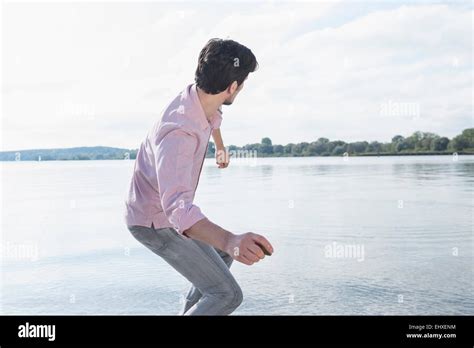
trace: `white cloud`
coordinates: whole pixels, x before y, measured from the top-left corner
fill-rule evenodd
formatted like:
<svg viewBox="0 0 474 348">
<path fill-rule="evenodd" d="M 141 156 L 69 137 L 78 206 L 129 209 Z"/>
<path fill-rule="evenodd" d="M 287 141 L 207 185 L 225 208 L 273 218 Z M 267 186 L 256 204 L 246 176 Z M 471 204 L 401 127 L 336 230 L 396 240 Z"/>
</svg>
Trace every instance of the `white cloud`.
<svg viewBox="0 0 474 348">
<path fill-rule="evenodd" d="M 192 80 L 199 51 L 209 38 L 228 36 L 250 47 L 256 55 L 261 68 L 249 78 L 234 105 L 224 108 L 223 132 L 226 143 L 242 145 L 269 136 L 276 143 L 311 141 L 321 136 L 346 140 L 389 140 L 394 134 L 408 134 L 416 130 L 431 131 L 451 136 L 472 125 L 472 8 L 440 4 L 380 7 L 375 3 L 365 4 L 363 14 L 356 3 L 348 6 L 334 2 L 286 3 L 254 3 L 238 2 L 217 6 L 213 3 L 188 3 L 32 4 L 25 3 L 5 5 L 2 24 L 4 35 L 3 49 L 4 81 L 3 149 L 14 149 L 100 145 L 136 147 L 168 101 Z M 380 115 L 380 105 L 387 101 L 419 103 L 420 115 L 416 118 L 400 116 L 384 117 Z M 341 6 L 355 14 L 340 24 Z"/>
</svg>

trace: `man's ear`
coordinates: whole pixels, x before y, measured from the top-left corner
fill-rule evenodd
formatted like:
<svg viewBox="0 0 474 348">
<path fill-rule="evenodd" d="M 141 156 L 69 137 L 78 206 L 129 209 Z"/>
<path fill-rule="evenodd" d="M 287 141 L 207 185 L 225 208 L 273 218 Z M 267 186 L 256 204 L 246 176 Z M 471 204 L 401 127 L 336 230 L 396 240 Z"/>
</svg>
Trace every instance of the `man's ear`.
<svg viewBox="0 0 474 348">
<path fill-rule="evenodd" d="M 228 90 L 229 94 L 233 94 L 238 88 L 238 84 L 237 81 L 233 81 L 231 85 L 229 85 Z"/>
</svg>

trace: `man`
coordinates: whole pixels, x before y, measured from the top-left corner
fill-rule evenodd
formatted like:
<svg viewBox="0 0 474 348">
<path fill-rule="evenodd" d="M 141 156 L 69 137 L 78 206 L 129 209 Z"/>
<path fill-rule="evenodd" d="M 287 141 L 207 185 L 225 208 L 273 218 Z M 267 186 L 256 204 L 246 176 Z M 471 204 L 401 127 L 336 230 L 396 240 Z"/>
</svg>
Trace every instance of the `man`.
<svg viewBox="0 0 474 348">
<path fill-rule="evenodd" d="M 186 87 L 164 110 L 161 120 L 154 125 L 141 145 L 138 151 L 126 205 L 126 223 L 133 236 L 152 251 L 161 257 L 192 283 L 181 313 L 185 315 L 229 315 L 242 303 L 242 290 L 228 269 L 234 259 L 247 265 L 252 265 L 273 252 L 273 247 L 265 237 L 254 233 L 234 234 L 211 222 L 193 202 L 211 132 L 219 148 L 223 147 L 219 129 L 222 118 L 221 105 L 231 105 L 242 88 L 246 77 L 257 68 L 256 58 L 248 48 L 232 40 L 211 39 L 201 51 L 195 76 L 195 83 Z M 220 163 L 220 168 L 227 165 Z"/>
</svg>

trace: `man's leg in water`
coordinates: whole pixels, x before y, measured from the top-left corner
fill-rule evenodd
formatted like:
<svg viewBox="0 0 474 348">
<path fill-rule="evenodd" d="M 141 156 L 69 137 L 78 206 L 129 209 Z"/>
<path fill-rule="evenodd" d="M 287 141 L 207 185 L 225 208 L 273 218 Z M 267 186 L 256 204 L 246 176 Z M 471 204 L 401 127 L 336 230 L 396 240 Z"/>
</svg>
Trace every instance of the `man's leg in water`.
<svg viewBox="0 0 474 348">
<path fill-rule="evenodd" d="M 191 285 L 186 297 L 185 297 L 183 306 L 179 314 L 182 315 L 188 311 L 193 305 L 197 303 L 202 296 L 201 292 L 193 285 Z M 227 253 L 215 248 L 214 247 L 215 250 L 222 259 L 227 266 L 229 268 L 230 268 L 233 261 L 232 257 Z"/>
<path fill-rule="evenodd" d="M 183 315 L 227 315 L 231 313 L 241 304 L 243 297 L 240 287 L 230 272 L 228 265 L 216 250 L 208 244 L 198 241 L 181 237 L 174 229 L 170 228 L 155 229 L 141 226 L 130 226 L 129 229 L 134 237 L 152 251 L 161 257 L 192 283 L 201 295 L 198 299 L 198 293 L 193 294 L 193 299 Z"/>
</svg>

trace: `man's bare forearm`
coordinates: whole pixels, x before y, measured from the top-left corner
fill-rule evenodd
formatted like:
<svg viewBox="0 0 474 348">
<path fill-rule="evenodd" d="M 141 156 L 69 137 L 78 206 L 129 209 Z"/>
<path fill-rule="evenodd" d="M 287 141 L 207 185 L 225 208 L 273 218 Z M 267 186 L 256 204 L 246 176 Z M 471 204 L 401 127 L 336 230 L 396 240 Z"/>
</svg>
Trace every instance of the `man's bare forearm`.
<svg viewBox="0 0 474 348">
<path fill-rule="evenodd" d="M 222 138 L 221 133 L 219 128 L 212 130 L 212 135 L 216 148 L 220 150 L 223 149 L 224 149 L 224 144 Z"/>
<path fill-rule="evenodd" d="M 228 231 L 213 223 L 205 218 L 196 223 L 190 228 L 183 232 L 187 236 L 191 238 L 208 244 L 229 254 L 234 259 L 247 265 L 251 265 L 265 257 L 265 250 L 269 256 L 273 253 L 273 248 L 269 241 L 263 236 L 250 232 L 242 234 L 235 234 Z"/>
<path fill-rule="evenodd" d="M 201 220 L 196 223 L 190 228 L 183 232 L 185 235 L 193 239 L 201 241 L 211 245 L 212 246 L 223 251 L 227 252 L 229 240 L 234 234 L 224 229 L 205 218 Z"/>
</svg>

